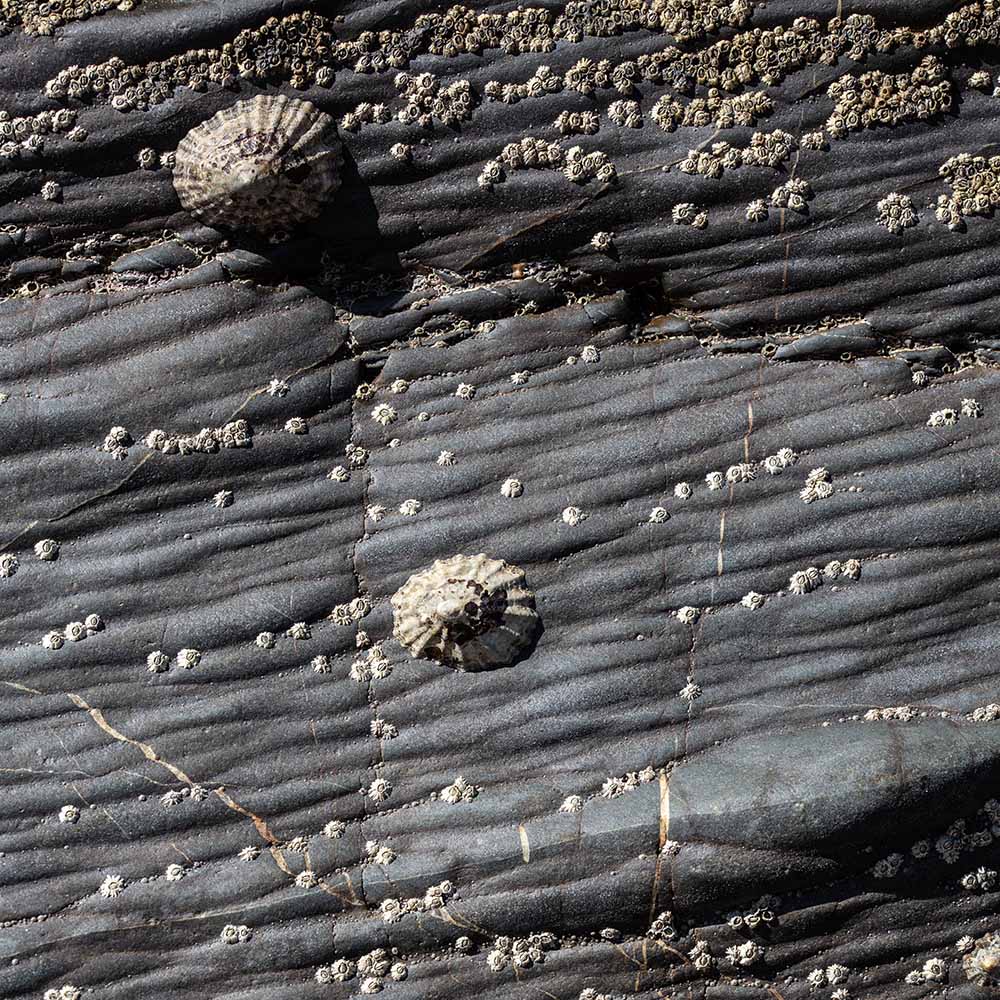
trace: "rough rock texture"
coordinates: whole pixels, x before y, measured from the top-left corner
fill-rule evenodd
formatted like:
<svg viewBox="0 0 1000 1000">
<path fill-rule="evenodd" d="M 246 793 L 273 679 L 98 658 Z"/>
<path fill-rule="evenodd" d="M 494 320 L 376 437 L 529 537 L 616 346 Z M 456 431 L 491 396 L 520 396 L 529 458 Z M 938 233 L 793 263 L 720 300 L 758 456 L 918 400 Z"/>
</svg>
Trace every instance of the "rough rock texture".
<svg viewBox="0 0 1000 1000">
<path fill-rule="evenodd" d="M 550 20 L 496 3 L 447 16 L 444 5 L 256 0 L 108 3 L 0 3 L 0 196 L 0 450 L 5 491 L 0 516 L 0 998 L 340 999 L 381 990 L 396 1000 L 621 996 L 785 1000 L 988 995 L 998 896 L 1000 445 L 996 266 L 998 14 L 944 2 L 705 4 L 699 1 L 544 3 Z M 190 129 L 261 91 L 307 99 L 339 123 L 343 185 L 321 215 L 281 244 L 200 224 L 182 210 L 173 186 L 172 153 Z M 411 655 L 394 640 L 391 598 L 414 573 L 458 553 L 484 553 L 524 570 L 541 625 L 530 655 L 505 668 L 465 673 Z M 704 83 L 747 32 L 780 28 L 721 90 Z M 664 21 L 608 35 L 602 17 L 654 15 Z M 457 55 L 448 47 L 478 31 L 505 40 Z M 806 49 L 784 70 L 773 61 L 794 33 Z M 509 88 L 556 74 L 562 82 L 536 97 Z M 772 150 L 775 164 L 735 162 L 733 148 Z M 523 155 L 551 159 L 559 169 L 514 169 Z M 676 69 L 701 59 L 701 76 L 687 88 Z M 756 123 L 732 125 L 755 91 Z M 658 70 L 634 83 L 622 63 Z M 179 64 L 191 86 L 167 85 Z"/>
</svg>

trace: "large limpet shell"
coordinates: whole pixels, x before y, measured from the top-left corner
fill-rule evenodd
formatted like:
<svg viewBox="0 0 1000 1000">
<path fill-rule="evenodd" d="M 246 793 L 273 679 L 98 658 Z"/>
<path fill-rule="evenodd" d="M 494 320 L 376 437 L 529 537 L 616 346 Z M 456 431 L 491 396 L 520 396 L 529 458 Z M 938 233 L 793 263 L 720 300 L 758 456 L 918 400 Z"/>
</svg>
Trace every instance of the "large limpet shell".
<svg viewBox="0 0 1000 1000">
<path fill-rule="evenodd" d="M 415 657 L 424 657 L 465 670 L 484 670 L 512 664 L 531 647 L 541 622 L 534 606 L 534 594 L 525 586 L 525 574 L 520 568 L 483 554 L 459 555 L 436 561 L 428 568 L 412 576 L 391 598 L 394 614 L 394 636 Z"/>
<path fill-rule="evenodd" d="M 224 110 L 191 130 L 177 146 L 173 183 L 183 207 L 210 225 L 255 230 L 267 236 L 289 234 L 297 224 L 317 216 L 339 187 L 342 154 L 333 119 L 308 102 L 279 95 L 259 95 Z"/>
</svg>

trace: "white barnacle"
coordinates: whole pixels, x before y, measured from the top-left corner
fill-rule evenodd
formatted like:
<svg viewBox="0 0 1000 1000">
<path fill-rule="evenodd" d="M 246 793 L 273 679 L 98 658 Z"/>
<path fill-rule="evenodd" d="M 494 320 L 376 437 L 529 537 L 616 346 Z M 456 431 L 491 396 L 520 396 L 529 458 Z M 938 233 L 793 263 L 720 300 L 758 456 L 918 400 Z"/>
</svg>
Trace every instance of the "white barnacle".
<svg viewBox="0 0 1000 1000">
<path fill-rule="evenodd" d="M 296 435 L 306 434 L 308 431 L 308 424 L 305 418 L 299 416 L 295 416 L 288 419 L 284 426 L 286 432 Z"/>
<path fill-rule="evenodd" d="M 160 804 L 166 808 L 170 808 L 180 804 L 185 797 L 180 790 L 175 789 L 171 789 L 160 796 Z"/>
<path fill-rule="evenodd" d="M 101 896 L 105 898 L 114 898 L 120 895 L 124 891 L 126 884 L 125 880 L 119 874 L 113 874 L 106 877 L 97 890 Z"/>
<path fill-rule="evenodd" d="M 827 982 L 825 970 L 821 968 L 817 968 L 812 970 L 806 977 L 807 982 L 811 988 L 816 989 L 826 986 Z"/>
<path fill-rule="evenodd" d="M 808 574 L 804 571 L 796 571 L 791 576 L 789 580 L 789 591 L 795 594 L 801 595 L 810 592 L 813 588 L 812 582 Z"/>
<path fill-rule="evenodd" d="M 400 515 L 412 517 L 419 513 L 422 508 L 422 504 L 418 499 L 411 498 L 403 501 L 398 508 Z"/>
<path fill-rule="evenodd" d="M 975 419 L 980 418 L 983 414 L 983 407 L 975 398 L 966 398 L 962 400 L 961 409 L 961 415 L 965 417 Z"/>
<path fill-rule="evenodd" d="M 319 883 L 319 879 L 313 871 L 307 869 L 298 873 L 295 878 L 295 885 L 299 888 L 315 888 Z"/>
<path fill-rule="evenodd" d="M 717 471 L 711 471 L 705 475 L 705 479 L 708 489 L 714 491 L 722 489 L 725 483 L 725 478 L 721 472 Z"/>
<path fill-rule="evenodd" d="M 456 389 L 455 396 L 459 398 L 468 400 L 473 398 L 477 389 L 474 385 L 466 383 L 460 383 Z"/>
<path fill-rule="evenodd" d="M 400 378 L 396 378 L 390 385 L 390 391 L 394 394 L 400 394 L 405 393 L 408 389 L 410 384 L 407 380 Z"/>
<path fill-rule="evenodd" d="M 184 878 L 187 873 L 187 869 L 183 865 L 176 863 L 171 863 L 165 870 L 165 876 L 168 881 L 178 881 Z"/>
<path fill-rule="evenodd" d="M 395 923 L 400 921 L 404 914 L 403 907 L 399 899 L 390 897 L 383 900 L 379 907 L 382 920 L 386 923 Z"/>
<path fill-rule="evenodd" d="M 290 390 L 289 384 L 286 380 L 277 378 L 272 378 L 265 390 L 270 396 L 277 397 L 284 397 Z"/>
<path fill-rule="evenodd" d="M 838 560 L 833 560 L 824 565 L 822 572 L 824 577 L 831 580 L 839 578 L 843 570 L 843 564 Z"/>
<path fill-rule="evenodd" d="M 935 982 L 944 982 L 947 974 L 947 964 L 943 959 L 936 957 L 932 957 L 925 961 L 921 969 L 921 971 L 925 979 Z"/>
<path fill-rule="evenodd" d="M 276 636 L 274 632 L 264 631 L 259 633 L 255 638 L 254 643 L 259 649 L 273 649 L 276 645 Z"/>
<path fill-rule="evenodd" d="M 558 811 L 564 813 L 568 813 L 572 814 L 581 812 L 583 808 L 583 800 L 581 796 L 577 795 L 571 795 L 566 797 L 560 805 Z"/>
<path fill-rule="evenodd" d="M 676 615 L 677 619 L 683 624 L 694 624 L 698 619 L 700 615 L 700 609 L 690 606 L 683 606 L 677 610 Z"/>
<path fill-rule="evenodd" d="M 573 506 L 568 506 L 562 511 L 561 518 L 564 523 L 570 526 L 575 526 L 587 518 L 587 514 L 577 507 Z"/>
<path fill-rule="evenodd" d="M 600 359 L 600 354 L 598 348 L 592 345 L 586 345 L 581 351 L 580 358 L 586 363 L 590 364 L 597 363 Z"/>
<path fill-rule="evenodd" d="M 378 423 L 383 426 L 387 426 L 392 423 L 397 419 L 397 412 L 393 407 L 385 403 L 379 403 L 372 409 L 371 414 L 372 418 Z"/>
<path fill-rule="evenodd" d="M 41 643 L 44 648 L 52 650 L 58 650 L 65 644 L 65 637 L 61 631 L 57 630 L 51 630 L 43 636 Z"/>
<path fill-rule="evenodd" d="M 184 648 L 179 651 L 176 658 L 177 666 L 186 669 L 192 669 L 200 663 L 203 654 L 199 650 L 191 648 Z"/>
<path fill-rule="evenodd" d="M 19 568 L 19 561 L 16 555 L 11 552 L 0 553 L 0 578 L 9 578 L 16 574 Z"/>
<path fill-rule="evenodd" d="M 346 824 L 338 820 L 332 820 L 325 824 L 322 830 L 322 835 L 330 839 L 340 839 L 346 830 Z"/>
<path fill-rule="evenodd" d="M 518 498 L 523 494 L 524 490 L 522 482 L 514 478 L 509 478 L 502 483 L 500 488 L 500 492 L 504 497 L 511 498 Z"/>
<path fill-rule="evenodd" d="M 648 523 L 658 524 L 665 523 L 670 517 L 669 512 L 663 507 L 658 506 L 652 509 L 648 517 Z"/>
<path fill-rule="evenodd" d="M 785 463 L 783 463 L 778 455 L 768 455 L 763 461 L 764 470 L 770 475 L 777 475 L 781 473 L 785 467 Z"/>
<path fill-rule="evenodd" d="M 377 803 L 381 803 L 388 799 L 392 792 L 392 785 L 387 779 L 381 778 L 375 778 L 367 788 L 362 790 L 371 800 Z"/>
<path fill-rule="evenodd" d="M 845 984 L 848 980 L 850 973 L 849 968 L 841 964 L 834 963 L 826 968 L 825 974 L 828 985 L 833 986 L 839 986 Z"/>
<path fill-rule="evenodd" d="M 606 231 L 597 231 L 591 238 L 591 244 L 593 248 L 599 252 L 608 252 L 613 246 L 613 234 Z"/>
<path fill-rule="evenodd" d="M 233 495 L 232 491 L 226 490 L 221 490 L 214 494 L 211 500 L 212 504 L 217 508 L 225 508 L 230 506 L 233 502 Z"/>
<path fill-rule="evenodd" d="M 104 629 L 105 625 L 101 616 L 95 613 L 91 613 L 84 618 L 84 625 L 88 635 L 92 635 Z"/>
<path fill-rule="evenodd" d="M 385 517 L 387 510 L 384 506 L 377 504 L 367 505 L 365 512 L 366 518 L 377 524 Z"/>
<path fill-rule="evenodd" d="M 146 662 L 148 671 L 154 673 L 162 673 L 169 670 L 170 662 L 168 657 L 161 650 L 155 650 L 147 655 Z"/>
<path fill-rule="evenodd" d="M 693 493 L 692 487 L 686 482 L 680 482 L 675 485 L 673 492 L 674 497 L 681 500 L 689 499 Z"/>
<path fill-rule="evenodd" d="M 852 558 L 843 563 L 842 568 L 844 575 L 852 579 L 856 580 L 860 578 L 862 566 L 860 561 Z"/>
<path fill-rule="evenodd" d="M 350 478 L 350 471 L 342 465 L 337 465 L 327 475 L 328 480 L 339 482 L 347 482 Z"/>
<path fill-rule="evenodd" d="M 366 978 L 361 982 L 359 992 L 368 995 L 380 992 L 383 988 L 383 981 L 379 978 L 372 976 Z"/>
<path fill-rule="evenodd" d="M 68 804 L 61 807 L 58 817 L 60 823 L 64 823 L 75 824 L 80 819 L 80 810 L 76 805 Z"/>
<path fill-rule="evenodd" d="M 765 199 L 753 199 L 747 206 L 745 212 L 745 217 L 748 222 L 759 222 L 767 219 L 768 215 L 768 207 Z"/>
<path fill-rule="evenodd" d="M 398 982 L 406 979 L 408 975 L 408 968 L 403 962 L 394 962 L 390 968 L 389 974 L 391 979 Z"/>
<path fill-rule="evenodd" d="M 689 677 L 688 682 L 678 693 L 680 698 L 690 704 L 702 695 L 702 688 Z"/>
<path fill-rule="evenodd" d="M 766 601 L 765 595 L 759 593 L 751 590 L 741 598 L 740 603 L 743 607 L 753 610 L 763 607 Z"/>
<path fill-rule="evenodd" d="M 531 373 L 528 371 L 518 371 L 510 374 L 510 380 L 513 385 L 523 385 L 528 382 Z"/>
<path fill-rule="evenodd" d="M 295 640 L 307 640 L 311 638 L 311 630 L 309 625 L 305 622 L 294 622 L 286 631 L 286 636 Z"/>
<path fill-rule="evenodd" d="M 436 460 L 436 464 L 443 466 L 455 465 L 455 453 L 447 450 L 442 450 L 439 454 Z"/>
<path fill-rule="evenodd" d="M 36 555 L 40 560 L 49 561 L 55 560 L 58 556 L 60 547 L 58 540 L 47 538 L 34 543 L 34 551 Z"/>
<path fill-rule="evenodd" d="M 64 628 L 63 633 L 68 640 L 75 642 L 80 641 L 87 637 L 88 633 L 86 626 L 83 622 L 76 621 L 68 623 Z"/>
<path fill-rule="evenodd" d="M 242 861 L 247 862 L 255 860 L 260 856 L 260 850 L 258 847 L 250 845 L 243 848 L 239 851 L 237 857 Z"/>
</svg>

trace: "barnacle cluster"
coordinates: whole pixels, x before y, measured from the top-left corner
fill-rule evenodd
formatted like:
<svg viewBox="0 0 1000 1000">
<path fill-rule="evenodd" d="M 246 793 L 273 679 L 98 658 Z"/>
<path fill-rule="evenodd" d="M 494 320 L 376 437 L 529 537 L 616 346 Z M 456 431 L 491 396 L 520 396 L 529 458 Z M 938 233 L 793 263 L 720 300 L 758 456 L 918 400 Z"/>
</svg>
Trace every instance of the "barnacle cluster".
<svg viewBox="0 0 1000 1000">
<path fill-rule="evenodd" d="M 616 798 L 645 784 L 650 783 L 656 779 L 657 773 L 654 768 L 649 766 L 637 772 L 629 772 L 621 777 L 610 777 L 603 783 L 600 793 L 603 798 Z"/>
<path fill-rule="evenodd" d="M 81 989 L 71 984 L 65 984 L 60 987 L 48 989 L 43 995 L 43 1000 L 80 1000 L 83 994 Z"/>
<path fill-rule="evenodd" d="M 559 947 L 559 942 L 555 935 L 544 931 L 521 938 L 498 937 L 495 941 L 493 948 L 487 955 L 487 965 L 492 972 L 500 972 L 510 964 L 517 970 L 527 969 L 535 965 L 544 963 L 546 952 Z"/>
<path fill-rule="evenodd" d="M 857 76 L 846 74 L 829 86 L 828 93 L 835 103 L 834 110 L 826 124 L 826 129 L 833 138 L 842 138 L 850 131 L 879 126 L 888 126 L 911 120 L 926 120 L 949 110 L 952 104 L 952 85 L 946 78 L 946 67 L 936 56 L 928 55 L 911 72 L 893 75 L 876 70 Z"/>
<path fill-rule="evenodd" d="M 906 229 L 917 225 L 919 218 L 915 207 L 911 198 L 907 195 L 896 192 L 892 192 L 877 202 L 877 222 L 894 235 L 899 235 Z"/>
<path fill-rule="evenodd" d="M 77 642 L 94 635 L 103 630 L 105 626 L 102 617 L 98 614 L 89 614 L 82 622 L 78 621 L 68 623 L 63 629 L 55 629 L 48 632 L 42 639 L 42 646 L 47 649 L 56 650 L 62 648 L 66 641 Z"/>
<path fill-rule="evenodd" d="M 252 446 L 253 431 L 246 419 L 241 418 L 216 428 L 206 427 L 194 434 L 182 435 L 169 435 L 161 429 L 152 430 L 144 437 L 144 442 L 148 448 L 166 454 L 177 454 L 184 455 L 217 453 L 220 448 L 243 448 Z"/>
<path fill-rule="evenodd" d="M 557 143 L 530 136 L 526 136 L 517 142 L 506 144 L 498 159 L 487 161 L 478 179 L 480 187 L 487 189 L 505 180 L 507 172 L 528 169 L 560 169 L 568 179 L 577 183 L 584 183 L 595 178 L 602 182 L 613 182 L 617 176 L 616 168 L 604 152 L 596 151 L 586 153 L 579 145 L 564 151 Z"/>
<path fill-rule="evenodd" d="M 77 20 L 81 20 L 113 10 L 128 11 L 136 7 L 140 0 L 0 0 L 0 34 L 19 24 L 25 33 L 31 35 L 52 35 L 56 28 Z"/>
<path fill-rule="evenodd" d="M 961 153 L 950 158 L 940 167 L 939 172 L 952 189 L 952 194 L 941 194 L 937 199 L 936 214 L 938 221 L 948 225 L 953 230 L 964 229 L 964 216 L 989 216 L 1000 204 L 1000 156 L 985 157 L 966 153 Z"/>
<path fill-rule="evenodd" d="M 808 203 L 813 197 L 813 191 L 807 180 L 800 178 L 793 178 L 774 189 L 771 195 L 771 205 L 775 207 L 786 208 L 799 213 L 804 213 L 808 211 Z"/>
<path fill-rule="evenodd" d="M 757 132 L 752 135 L 749 144 L 744 147 L 736 146 L 726 141 L 713 143 L 709 150 L 690 150 L 685 158 L 679 163 L 679 169 L 686 174 L 695 174 L 715 179 L 721 178 L 726 170 L 733 170 L 743 167 L 762 166 L 778 168 L 788 159 L 797 147 L 796 139 L 785 131 L 779 129 L 768 133 Z"/>
<path fill-rule="evenodd" d="M 553 124 L 563 134 L 581 134 L 592 135 L 598 132 L 600 125 L 600 115 L 596 112 L 587 110 L 574 112 L 564 110 L 558 115 Z"/>
<path fill-rule="evenodd" d="M 976 940 L 973 949 L 964 956 L 962 963 L 965 976 L 979 987 L 1000 987 L 1000 933 L 991 932 Z"/>
<path fill-rule="evenodd" d="M 328 965 L 320 966 L 315 973 L 315 981 L 321 984 L 349 981 L 357 975 L 361 977 L 360 992 L 365 995 L 381 992 L 386 978 L 397 982 L 405 980 L 408 974 L 408 968 L 404 962 L 394 961 L 386 949 L 378 948 L 361 956 L 356 962 L 346 958 L 338 958 Z"/>
<path fill-rule="evenodd" d="M 39 153 L 44 149 L 46 136 L 64 133 L 69 137 L 78 137 L 81 133 L 76 131 L 77 114 L 73 109 L 61 108 L 54 111 L 42 111 L 36 115 L 11 117 L 7 111 L 0 111 L 0 161 L 10 160 Z"/>
<path fill-rule="evenodd" d="M 407 124 L 418 124 L 428 129 L 437 120 L 443 125 L 454 126 L 470 118 L 475 104 L 475 97 L 469 80 L 459 79 L 444 87 L 432 73 L 423 73 L 415 76 L 402 72 L 395 77 L 394 84 L 406 102 L 397 115 L 398 120 Z"/>
<path fill-rule="evenodd" d="M 765 92 L 757 91 L 732 97 L 724 97 L 718 89 L 713 87 L 709 89 L 706 97 L 683 102 L 670 95 L 663 95 L 655 104 L 652 113 L 653 120 L 666 132 L 674 132 L 678 126 L 699 127 L 713 125 L 718 129 L 755 125 L 759 119 L 769 116 L 774 110 L 773 101 Z"/>
<path fill-rule="evenodd" d="M 405 899 L 389 898 L 383 900 L 380 906 L 380 912 L 382 919 L 385 923 L 396 923 L 409 914 L 438 910 L 444 907 L 455 891 L 455 886 L 448 880 L 431 886 L 425 891 L 424 897 L 414 897 Z"/>
</svg>

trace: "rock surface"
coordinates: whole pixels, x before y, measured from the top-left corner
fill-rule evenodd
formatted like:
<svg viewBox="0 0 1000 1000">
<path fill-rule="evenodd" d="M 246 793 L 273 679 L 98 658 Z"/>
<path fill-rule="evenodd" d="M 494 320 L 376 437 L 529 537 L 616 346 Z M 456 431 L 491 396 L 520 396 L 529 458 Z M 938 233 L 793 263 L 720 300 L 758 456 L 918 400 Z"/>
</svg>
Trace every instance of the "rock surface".
<svg viewBox="0 0 1000 1000">
<path fill-rule="evenodd" d="M 672 997 L 784 1000 L 986 995 L 998 895 L 1000 464 L 996 240 L 997 14 L 949 2 L 844 4 L 589 0 L 515 16 L 501 3 L 449 15 L 441 5 L 272 0 L 94 3 L 0 3 L 0 195 L 0 450 L 5 488 L 0 514 L 0 998 L 342 999 L 381 990 L 394 999 Z M 185 134 L 237 102 L 267 92 L 308 100 L 339 123 L 342 185 L 320 216 L 283 241 L 201 225 L 179 205 L 171 156 Z M 411 655 L 393 637 L 392 597 L 416 572 L 459 553 L 486 553 L 524 571 L 541 625 L 531 650 L 503 669 L 466 672 Z M 713 94 L 705 76 L 755 30 L 751 58 Z M 615 35 L 601 27 L 607 14 L 658 20 Z M 701 81 L 686 89 L 677 69 L 701 60 Z M 732 150 L 777 149 L 771 167 Z M 543 151 L 560 169 L 515 168 Z"/>
</svg>

